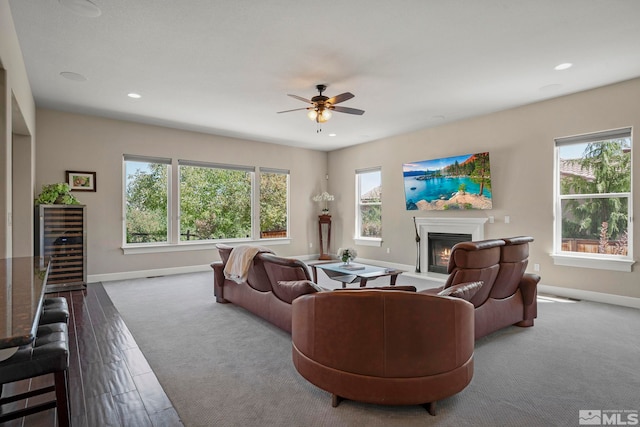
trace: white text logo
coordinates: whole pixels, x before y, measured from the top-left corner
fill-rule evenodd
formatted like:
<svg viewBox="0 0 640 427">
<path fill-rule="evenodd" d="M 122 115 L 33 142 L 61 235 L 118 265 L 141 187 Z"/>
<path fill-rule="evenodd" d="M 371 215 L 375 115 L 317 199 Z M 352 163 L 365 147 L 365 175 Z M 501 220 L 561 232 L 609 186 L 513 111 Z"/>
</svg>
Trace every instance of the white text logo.
<svg viewBox="0 0 640 427">
<path fill-rule="evenodd" d="M 591 425 L 614 426 L 635 426 L 639 424 L 639 415 L 637 410 L 579 410 L 579 425 Z"/>
</svg>

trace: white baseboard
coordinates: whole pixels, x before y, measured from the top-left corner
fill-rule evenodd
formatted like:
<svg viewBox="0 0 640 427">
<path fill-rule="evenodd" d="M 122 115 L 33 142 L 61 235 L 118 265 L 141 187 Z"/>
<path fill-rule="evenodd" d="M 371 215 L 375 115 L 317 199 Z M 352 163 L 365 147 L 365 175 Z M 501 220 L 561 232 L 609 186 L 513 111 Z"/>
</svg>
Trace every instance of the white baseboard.
<svg viewBox="0 0 640 427">
<path fill-rule="evenodd" d="M 539 293 L 554 295 L 562 297 L 610 304 L 640 309 L 640 298 L 630 297 L 596 292 L 577 289 L 552 286 L 539 284 L 537 288 Z"/>
<path fill-rule="evenodd" d="M 144 270 L 124 272 L 111 273 L 91 275 L 88 275 L 87 280 L 89 283 L 96 282 L 104 282 L 120 280 L 125 280 L 141 278 L 162 276 L 180 274 L 209 271 L 212 272 L 211 265 L 208 264 L 204 265 L 199 265 L 180 267 L 176 267 L 148 270 Z"/>
<path fill-rule="evenodd" d="M 103 282 L 161 276 L 208 271 L 212 271 L 210 264 L 200 265 L 178 267 L 174 267 L 158 269 L 144 270 L 111 273 L 88 275 L 87 280 L 88 283 L 99 282 Z M 358 260 L 364 263 L 370 263 L 375 265 L 379 265 L 384 267 L 395 268 L 407 271 L 413 271 L 413 266 L 398 264 L 394 264 L 381 261 L 362 259 Z M 319 254 L 312 254 L 310 255 L 293 256 L 290 258 L 295 258 L 304 261 L 318 260 Z"/>
<path fill-rule="evenodd" d="M 591 301 L 623 306 L 640 309 L 640 298 L 629 297 L 570 288 L 560 287 L 538 284 L 538 292 L 563 297 Z M 87 281 L 90 283 L 95 282 L 103 282 L 180 274 L 200 272 L 212 271 L 210 264 L 199 265 L 135 271 L 88 275 Z M 415 266 L 367 259 L 358 259 L 357 261 L 367 264 L 372 264 L 384 267 L 397 269 L 405 271 L 405 275 L 415 278 L 435 282 L 445 283 L 447 275 L 432 273 L 415 273 Z M 305 261 L 317 259 L 317 255 L 303 255 L 295 258 Z"/>
</svg>

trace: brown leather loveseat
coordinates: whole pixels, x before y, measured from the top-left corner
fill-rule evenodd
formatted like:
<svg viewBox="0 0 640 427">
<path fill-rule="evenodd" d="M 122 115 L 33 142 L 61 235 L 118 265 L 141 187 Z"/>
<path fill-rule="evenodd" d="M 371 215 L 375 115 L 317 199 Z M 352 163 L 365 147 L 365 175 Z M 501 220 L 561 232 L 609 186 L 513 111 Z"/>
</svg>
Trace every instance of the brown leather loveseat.
<svg viewBox="0 0 640 427">
<path fill-rule="evenodd" d="M 286 331 L 291 332 L 292 301 L 300 295 L 317 292 L 320 288 L 312 282 L 306 264 L 297 259 L 280 257 L 267 252 L 259 252 L 253 259 L 249 268 L 246 281 L 239 283 L 225 277 L 224 270 L 233 249 L 232 246 L 217 244 L 221 260 L 210 264 L 214 271 L 214 294 L 218 303 L 233 303 L 263 318 L 273 324 Z"/>
<path fill-rule="evenodd" d="M 293 301 L 292 338 L 293 347 L 292 354 L 294 364 L 298 372 L 311 383 L 332 394 L 334 407 L 343 398 L 376 404 L 397 405 L 425 404 L 431 414 L 435 415 L 435 402 L 458 393 L 470 383 L 473 375 L 474 325 L 473 306 L 467 301 L 457 298 L 391 290 L 342 290 L 334 292 L 322 292 L 302 296 Z"/>
<path fill-rule="evenodd" d="M 479 281 L 484 282 L 483 287 L 469 300 L 475 306 L 475 338 L 478 339 L 498 330 L 511 325 L 526 327 L 533 326 L 537 313 L 537 284 L 540 280 L 540 276 L 525 273 L 528 262 L 529 250 L 529 243 L 533 241 L 532 237 L 520 236 L 516 237 L 459 243 L 452 248 L 448 268 L 449 276 L 443 288 L 431 289 L 421 292 L 429 294 L 434 294 L 442 290 L 461 283 Z"/>
</svg>

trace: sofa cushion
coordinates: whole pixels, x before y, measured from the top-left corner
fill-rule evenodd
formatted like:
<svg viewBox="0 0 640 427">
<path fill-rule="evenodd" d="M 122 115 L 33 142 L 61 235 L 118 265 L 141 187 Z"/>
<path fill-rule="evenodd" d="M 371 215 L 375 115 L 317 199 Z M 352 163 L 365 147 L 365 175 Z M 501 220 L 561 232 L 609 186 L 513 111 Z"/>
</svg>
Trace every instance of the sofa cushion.
<svg viewBox="0 0 640 427">
<path fill-rule="evenodd" d="M 500 265 L 500 270 L 490 294 L 490 297 L 496 299 L 504 299 L 514 294 L 518 288 L 528 265 L 529 249 L 529 243 L 533 241 L 533 237 L 522 236 L 517 237 L 507 238 L 502 239 L 507 243 L 502 247 Z"/>
<path fill-rule="evenodd" d="M 457 243 L 451 250 L 448 266 L 448 273 L 451 274 L 458 268 L 469 269 L 483 269 L 499 263 L 501 251 L 500 247 L 506 243 L 501 239 L 492 239 L 490 240 L 463 242 Z"/>
<path fill-rule="evenodd" d="M 264 263 L 257 255 L 253 260 L 252 266 L 249 270 L 247 280 L 247 284 L 252 288 L 258 291 L 263 292 L 268 292 L 272 290 L 272 287 L 267 274 Z"/>
<path fill-rule="evenodd" d="M 226 264 L 229 258 L 231 251 L 233 247 L 223 244 L 217 244 L 216 247 L 218 249 L 219 255 L 223 264 Z"/>
<path fill-rule="evenodd" d="M 281 300 L 290 304 L 292 303 L 294 299 L 302 295 L 323 291 L 325 290 L 310 280 L 297 280 L 295 281 L 278 281 L 273 287 L 273 293 Z"/>
<path fill-rule="evenodd" d="M 448 287 L 437 293 L 437 295 L 442 296 L 449 296 L 463 299 L 469 301 L 478 291 L 482 287 L 484 283 L 481 281 L 462 283 Z"/>
</svg>

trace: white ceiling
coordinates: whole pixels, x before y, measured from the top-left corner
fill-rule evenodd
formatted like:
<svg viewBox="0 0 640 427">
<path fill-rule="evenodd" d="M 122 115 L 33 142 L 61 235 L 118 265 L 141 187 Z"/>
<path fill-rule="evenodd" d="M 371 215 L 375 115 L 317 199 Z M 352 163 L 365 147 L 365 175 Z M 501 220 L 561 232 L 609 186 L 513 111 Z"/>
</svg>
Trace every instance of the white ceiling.
<svg viewBox="0 0 640 427">
<path fill-rule="evenodd" d="M 551 98 L 640 76 L 640 1 L 636 0 L 322 0 L 198 0 L 180 1 L 146 0 L 91 0 L 103 12 L 97 17 L 80 16 L 62 3 L 86 7 L 85 0 L 10 0 L 12 13 L 37 106 L 321 150 L 331 150 Z M 335 113 L 319 134 L 304 110 L 276 115 L 277 111 L 307 106 L 286 94 L 295 94 L 308 99 L 317 94 L 315 84 L 328 84 L 327 96 L 349 91 L 356 97 L 339 105 L 366 110 L 363 116 Z M 80 73 L 88 80 L 80 82 L 61 77 L 61 72 Z M 566 61 L 575 65 L 566 71 L 554 71 L 555 66 Z M 139 92 L 143 98 L 136 100 L 126 97 L 129 92 Z"/>
</svg>

